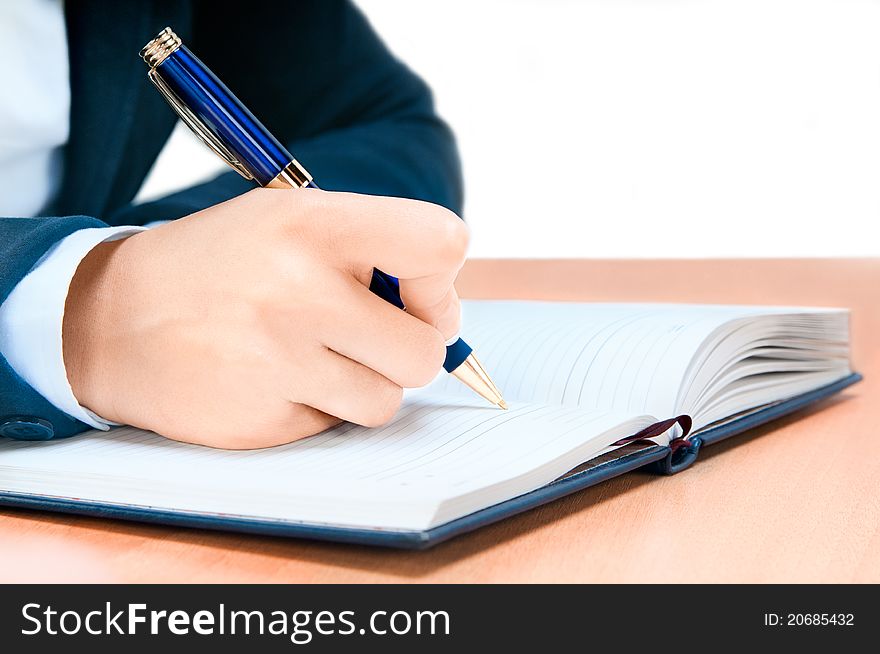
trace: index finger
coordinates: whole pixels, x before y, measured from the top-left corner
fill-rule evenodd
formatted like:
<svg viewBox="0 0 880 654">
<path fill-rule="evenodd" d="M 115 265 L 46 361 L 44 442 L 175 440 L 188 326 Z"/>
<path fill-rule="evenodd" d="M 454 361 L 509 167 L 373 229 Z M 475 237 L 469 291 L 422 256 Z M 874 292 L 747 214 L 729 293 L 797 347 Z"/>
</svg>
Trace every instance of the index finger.
<svg viewBox="0 0 880 654">
<path fill-rule="evenodd" d="M 453 283 L 465 259 L 469 235 L 466 225 L 452 212 L 440 206 L 417 200 L 338 193 L 324 193 L 326 203 L 324 220 L 332 220 L 335 245 L 333 251 L 341 264 L 356 270 L 375 267 L 400 279 L 401 296 L 408 312 L 437 328 L 448 338 L 457 333 L 459 318 L 459 304 Z"/>
</svg>

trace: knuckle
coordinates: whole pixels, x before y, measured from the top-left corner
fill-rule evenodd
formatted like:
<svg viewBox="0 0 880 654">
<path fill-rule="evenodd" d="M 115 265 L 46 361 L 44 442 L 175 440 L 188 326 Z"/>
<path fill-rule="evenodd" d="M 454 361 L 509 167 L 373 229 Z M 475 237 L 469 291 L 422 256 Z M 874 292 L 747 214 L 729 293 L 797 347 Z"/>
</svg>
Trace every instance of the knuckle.
<svg viewBox="0 0 880 654">
<path fill-rule="evenodd" d="M 274 292 L 278 292 L 283 290 L 289 292 L 296 292 L 297 296 L 314 287 L 316 278 L 321 277 L 313 263 L 300 256 L 287 252 L 281 252 L 277 257 L 269 269 L 274 278 L 280 282 L 277 288 L 274 284 L 270 286 Z M 272 298 L 276 301 L 280 298 Z"/>
<path fill-rule="evenodd" d="M 374 391 L 370 408 L 366 411 L 361 424 L 367 427 L 379 427 L 389 422 L 397 412 L 402 402 L 403 389 L 392 382 L 386 381 L 378 386 Z"/>
<path fill-rule="evenodd" d="M 432 219 L 436 225 L 435 245 L 447 261 L 459 264 L 464 261 L 470 240 L 470 232 L 463 220 L 450 210 L 434 205 L 435 214 Z"/>
<path fill-rule="evenodd" d="M 277 218 L 274 222 L 277 237 L 296 243 L 309 236 L 321 222 L 314 220 L 314 216 L 326 214 L 332 210 L 332 203 L 328 193 L 313 189 L 306 190 L 300 189 L 261 189 L 262 192 L 268 194 L 265 198 L 267 209 Z"/>
</svg>

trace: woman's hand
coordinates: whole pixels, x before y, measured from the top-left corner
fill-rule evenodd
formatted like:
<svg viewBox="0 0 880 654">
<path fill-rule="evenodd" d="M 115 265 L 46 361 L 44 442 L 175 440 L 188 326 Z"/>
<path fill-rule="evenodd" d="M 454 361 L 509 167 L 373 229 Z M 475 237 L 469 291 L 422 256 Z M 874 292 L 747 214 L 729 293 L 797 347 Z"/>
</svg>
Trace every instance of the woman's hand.
<svg viewBox="0 0 880 654">
<path fill-rule="evenodd" d="M 151 430 L 174 439 L 225 448 L 251 448 L 283 444 L 321 431 L 343 419 L 371 427 L 388 421 L 399 407 L 403 387 L 421 386 L 434 379 L 445 357 L 445 340 L 458 332 L 460 304 L 452 284 L 463 262 L 468 238 L 466 227 L 452 212 L 418 201 L 317 191 L 257 189 L 214 207 L 120 241 L 99 245 L 83 260 L 73 280 L 66 304 L 63 329 L 65 369 L 79 403 L 106 419 Z M 405 313 L 368 291 L 373 266 L 399 278 Z"/>
</svg>

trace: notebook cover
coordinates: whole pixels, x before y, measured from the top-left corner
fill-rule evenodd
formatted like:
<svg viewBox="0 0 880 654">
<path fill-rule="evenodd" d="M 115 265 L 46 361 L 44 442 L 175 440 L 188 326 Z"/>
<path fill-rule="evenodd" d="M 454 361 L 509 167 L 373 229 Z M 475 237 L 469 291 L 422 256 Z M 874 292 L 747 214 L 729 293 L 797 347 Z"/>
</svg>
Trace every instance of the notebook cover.
<svg viewBox="0 0 880 654">
<path fill-rule="evenodd" d="M 321 540 L 409 549 L 424 549 L 462 534 L 536 507 L 633 470 L 649 465 L 659 466 L 664 471 L 664 462 L 669 463 L 672 453 L 670 447 L 641 443 L 633 443 L 588 462 L 546 486 L 425 531 L 409 531 L 351 528 L 290 521 L 251 518 L 234 515 L 206 514 L 114 504 L 67 498 L 58 498 L 0 491 L 0 505 L 177 526 Z M 693 457 L 686 464 L 692 463 L 700 447 L 714 443 L 792 413 L 835 394 L 861 380 L 861 375 L 854 374 L 826 386 L 781 402 L 770 405 L 694 435 Z M 687 466 L 673 463 L 672 473 Z"/>
</svg>

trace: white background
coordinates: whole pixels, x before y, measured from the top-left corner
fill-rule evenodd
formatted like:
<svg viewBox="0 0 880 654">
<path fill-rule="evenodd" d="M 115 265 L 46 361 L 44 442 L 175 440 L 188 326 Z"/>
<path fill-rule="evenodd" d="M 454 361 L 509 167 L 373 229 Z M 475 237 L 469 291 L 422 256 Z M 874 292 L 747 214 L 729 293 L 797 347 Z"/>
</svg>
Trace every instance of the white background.
<svg viewBox="0 0 880 654">
<path fill-rule="evenodd" d="M 880 1 L 860 0 L 363 0 L 359 3 L 391 48 L 432 84 L 440 111 L 456 131 L 464 160 L 467 198 L 465 214 L 473 232 L 472 257 L 820 256 L 880 256 Z M 154 197 L 220 170 L 212 155 L 179 128 L 141 191 L 141 198 Z"/>
</svg>

